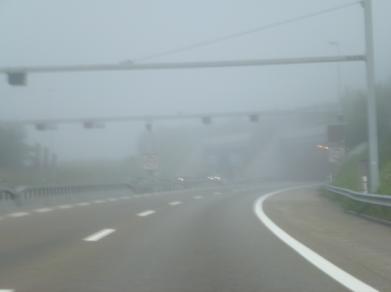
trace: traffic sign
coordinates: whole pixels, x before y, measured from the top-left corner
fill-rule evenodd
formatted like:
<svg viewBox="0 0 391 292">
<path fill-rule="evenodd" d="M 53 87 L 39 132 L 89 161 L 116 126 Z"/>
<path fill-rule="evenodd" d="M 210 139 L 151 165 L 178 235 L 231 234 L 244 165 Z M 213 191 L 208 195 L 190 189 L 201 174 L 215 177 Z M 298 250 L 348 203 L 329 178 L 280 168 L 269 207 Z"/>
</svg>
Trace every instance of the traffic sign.
<svg viewBox="0 0 391 292">
<path fill-rule="evenodd" d="M 8 84 L 12 85 L 13 86 L 25 86 L 27 82 L 27 77 L 25 72 L 8 72 L 7 74 Z"/>
<path fill-rule="evenodd" d="M 157 154 L 145 154 L 143 158 L 143 168 L 146 170 L 157 170 L 159 167 L 159 159 Z"/>
<path fill-rule="evenodd" d="M 341 162 L 344 159 L 345 155 L 345 151 L 344 147 L 338 146 L 329 147 L 328 151 L 329 156 L 328 157 L 329 162 L 332 163 L 336 164 Z"/>
</svg>

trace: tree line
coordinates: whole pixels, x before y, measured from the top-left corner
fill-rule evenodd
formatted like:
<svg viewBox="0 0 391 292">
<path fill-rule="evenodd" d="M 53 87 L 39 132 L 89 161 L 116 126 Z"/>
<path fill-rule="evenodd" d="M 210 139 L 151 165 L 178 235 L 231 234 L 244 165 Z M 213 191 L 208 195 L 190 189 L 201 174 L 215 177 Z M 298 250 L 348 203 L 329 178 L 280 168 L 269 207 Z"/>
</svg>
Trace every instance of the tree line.
<svg viewBox="0 0 391 292">
<path fill-rule="evenodd" d="M 367 109 L 367 97 L 365 92 L 359 91 L 349 91 L 343 98 L 343 108 L 345 124 L 345 133 L 346 145 L 348 149 L 352 149 L 356 146 L 360 144 L 368 141 Z M 391 85 L 378 85 L 376 88 L 377 118 L 379 148 L 380 166 L 391 159 Z"/>
</svg>

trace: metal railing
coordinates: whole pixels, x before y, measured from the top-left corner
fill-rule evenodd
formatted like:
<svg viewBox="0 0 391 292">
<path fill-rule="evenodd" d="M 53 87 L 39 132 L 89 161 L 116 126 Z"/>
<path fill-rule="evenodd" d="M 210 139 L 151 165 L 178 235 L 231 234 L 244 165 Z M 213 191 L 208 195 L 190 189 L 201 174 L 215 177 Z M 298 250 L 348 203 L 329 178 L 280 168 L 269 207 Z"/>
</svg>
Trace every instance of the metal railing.
<svg viewBox="0 0 391 292">
<path fill-rule="evenodd" d="M 58 196 L 64 196 L 68 195 L 84 193 L 89 192 L 98 192 L 120 190 L 132 190 L 132 186 L 128 184 L 102 184 L 100 185 L 79 185 L 57 186 L 49 186 L 29 187 L 25 187 L 18 189 L 0 188 L 0 201 L 7 201 L 11 200 L 15 201 L 49 197 Z"/>
<path fill-rule="evenodd" d="M 16 191 L 8 188 L 2 188 L 4 187 L 0 188 L 0 201 L 3 200 L 15 200 L 18 196 Z"/>
<path fill-rule="evenodd" d="M 386 207 L 391 207 L 391 195 L 386 195 L 374 194 L 359 192 L 344 188 L 338 187 L 331 185 L 325 185 L 324 188 L 329 191 L 336 194 L 352 199 L 352 200 L 364 203 Z"/>
<path fill-rule="evenodd" d="M 220 181 L 212 181 L 206 178 L 200 179 L 191 178 L 191 179 L 186 178 L 185 183 L 180 183 L 176 180 L 164 180 L 154 181 L 155 185 L 149 185 L 145 186 L 136 182 L 130 183 L 103 184 L 83 185 L 42 186 L 31 186 L 11 188 L 4 187 L 0 187 L 0 203 L 13 201 L 19 203 L 30 201 L 37 199 L 61 198 L 70 198 L 79 195 L 90 193 L 98 193 L 114 191 L 130 191 L 133 193 L 159 192 L 180 190 L 187 189 L 208 187 L 213 189 L 214 187 L 223 188 L 232 184 Z M 263 181 L 262 179 L 252 179 L 250 180 L 243 180 L 237 181 L 233 184 L 238 185 L 248 183 L 252 183 Z"/>
</svg>

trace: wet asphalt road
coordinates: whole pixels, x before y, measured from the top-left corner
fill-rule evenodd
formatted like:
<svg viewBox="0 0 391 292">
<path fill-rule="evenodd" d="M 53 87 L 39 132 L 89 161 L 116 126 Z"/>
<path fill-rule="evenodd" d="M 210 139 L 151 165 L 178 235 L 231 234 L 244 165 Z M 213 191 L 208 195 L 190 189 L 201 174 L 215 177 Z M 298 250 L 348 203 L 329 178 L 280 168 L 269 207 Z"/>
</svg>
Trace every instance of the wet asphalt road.
<svg viewBox="0 0 391 292">
<path fill-rule="evenodd" d="M 253 211 L 254 201 L 264 194 L 278 188 L 278 186 L 265 186 L 256 191 L 249 191 L 234 189 L 222 191 L 205 190 L 141 195 L 129 194 L 111 199 L 104 199 L 25 210 L 19 210 L 7 215 L 2 215 L 0 222 L 0 291 L 46 291 L 50 292 L 81 291 L 157 291 L 161 292 L 216 291 L 346 291 L 346 289 L 303 259 L 277 238 L 258 220 Z"/>
</svg>

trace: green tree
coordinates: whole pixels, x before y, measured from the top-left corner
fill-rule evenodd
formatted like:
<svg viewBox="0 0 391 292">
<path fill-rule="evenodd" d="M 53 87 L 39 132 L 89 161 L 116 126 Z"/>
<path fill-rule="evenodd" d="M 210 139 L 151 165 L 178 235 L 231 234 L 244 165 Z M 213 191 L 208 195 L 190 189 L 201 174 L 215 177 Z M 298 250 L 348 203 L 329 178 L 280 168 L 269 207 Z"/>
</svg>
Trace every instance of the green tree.
<svg viewBox="0 0 391 292">
<path fill-rule="evenodd" d="M 368 140 L 367 129 L 367 98 L 365 93 L 360 91 L 351 91 L 345 96 L 343 105 L 345 121 L 346 143 L 347 147 L 351 149 L 360 144 Z M 391 86 L 382 86 L 378 85 L 376 89 L 377 117 L 380 160 L 381 167 L 384 162 L 391 160 Z"/>
</svg>

